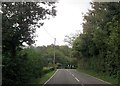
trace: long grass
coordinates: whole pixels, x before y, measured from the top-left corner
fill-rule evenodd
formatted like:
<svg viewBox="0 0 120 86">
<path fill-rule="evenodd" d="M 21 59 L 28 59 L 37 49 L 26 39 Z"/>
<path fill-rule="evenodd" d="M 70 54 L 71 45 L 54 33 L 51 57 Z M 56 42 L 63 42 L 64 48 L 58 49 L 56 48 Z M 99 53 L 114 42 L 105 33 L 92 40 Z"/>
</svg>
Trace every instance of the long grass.
<svg viewBox="0 0 120 86">
<path fill-rule="evenodd" d="M 85 73 L 89 75 L 93 76 L 102 80 L 108 82 L 112 84 L 118 84 L 118 79 L 116 78 L 111 77 L 108 75 L 104 73 L 99 73 L 92 70 L 78 69 L 76 69 L 80 72 Z"/>
<path fill-rule="evenodd" d="M 40 78 L 39 78 L 32 80 L 32 82 L 30 83 L 34 84 L 38 84 L 43 85 L 55 72 L 55 70 L 52 71 L 44 75 Z"/>
</svg>

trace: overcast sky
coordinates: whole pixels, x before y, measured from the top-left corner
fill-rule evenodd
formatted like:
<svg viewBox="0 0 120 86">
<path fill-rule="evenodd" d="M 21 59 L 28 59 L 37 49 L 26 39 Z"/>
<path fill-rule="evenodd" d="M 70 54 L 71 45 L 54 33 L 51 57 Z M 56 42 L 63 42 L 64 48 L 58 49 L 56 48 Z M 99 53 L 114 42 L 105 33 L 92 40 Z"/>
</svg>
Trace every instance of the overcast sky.
<svg viewBox="0 0 120 86">
<path fill-rule="evenodd" d="M 70 35 L 72 33 L 77 33 L 77 31 L 82 31 L 82 25 L 81 25 L 83 21 L 82 13 L 86 13 L 90 7 L 90 4 L 89 4 L 91 0 L 59 0 L 59 3 L 57 5 L 57 9 L 56 7 L 57 12 L 57 16 L 55 18 L 51 18 L 50 20 L 45 21 L 45 22 L 44 26 L 38 29 L 37 28 L 36 34 L 39 36 L 35 38 L 37 39 L 35 40 L 37 40 L 35 44 L 37 45 L 35 46 L 49 45 L 54 43 L 54 39 L 55 37 L 57 41 L 56 44 L 58 45 L 62 45 L 67 44 L 64 41 L 65 35 Z"/>
</svg>

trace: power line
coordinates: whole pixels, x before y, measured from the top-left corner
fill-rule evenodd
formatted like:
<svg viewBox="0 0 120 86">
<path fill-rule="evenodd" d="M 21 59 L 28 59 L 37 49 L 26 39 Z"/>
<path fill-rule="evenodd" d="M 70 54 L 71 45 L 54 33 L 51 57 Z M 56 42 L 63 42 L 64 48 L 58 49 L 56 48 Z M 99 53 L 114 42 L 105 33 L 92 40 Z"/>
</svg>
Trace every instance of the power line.
<svg viewBox="0 0 120 86">
<path fill-rule="evenodd" d="M 44 28 L 44 29 L 49 36 L 53 39 L 55 38 Z"/>
<path fill-rule="evenodd" d="M 60 45 L 60 44 L 56 39 L 57 44 Z"/>
<path fill-rule="evenodd" d="M 56 48 L 55 50 L 56 41 L 58 44 L 59 45 L 60 45 L 58 41 L 55 39 L 57 38 L 53 37 L 44 27 L 44 29 L 49 36 L 53 39 L 54 39 L 54 58 L 53 62 L 54 66 L 54 69 L 56 69 L 56 64 L 55 66 L 56 62 L 56 52 L 55 54 Z"/>
<path fill-rule="evenodd" d="M 56 37 L 53 37 L 44 27 L 45 32 L 53 39 Z M 60 45 L 60 44 L 57 40 L 56 38 L 56 40 L 57 44 Z"/>
</svg>

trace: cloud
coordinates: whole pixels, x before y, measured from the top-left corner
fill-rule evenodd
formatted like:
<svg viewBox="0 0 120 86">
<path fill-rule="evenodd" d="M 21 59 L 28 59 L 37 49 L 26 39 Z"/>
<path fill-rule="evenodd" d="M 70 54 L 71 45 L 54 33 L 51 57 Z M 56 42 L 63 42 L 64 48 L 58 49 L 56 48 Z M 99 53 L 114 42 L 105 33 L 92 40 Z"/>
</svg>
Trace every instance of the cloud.
<svg viewBox="0 0 120 86">
<path fill-rule="evenodd" d="M 75 31 L 77 30 L 81 30 L 82 32 L 82 28 L 80 24 L 83 22 L 83 17 L 82 17 L 83 15 L 81 14 L 87 12 L 88 8 L 90 8 L 90 4 L 89 3 L 90 1 L 73 0 L 60 0 L 60 1 L 57 6 L 57 16 L 55 18 L 51 18 L 50 20 L 45 21 L 44 27 L 43 27 L 39 28 L 42 30 L 37 30 L 38 37 L 36 38 L 38 41 L 36 43 L 37 46 L 46 45 L 48 45 L 54 42 L 54 39 L 52 38 L 56 38 L 60 45 L 63 45 L 64 44 L 64 40 L 63 42 L 65 35 L 69 35 L 69 34 L 77 32 Z M 44 28 L 48 31 L 46 32 L 49 32 L 49 34 L 47 33 L 45 32 L 43 28 Z M 49 35 L 50 33 L 53 37 L 49 37 L 51 36 Z"/>
</svg>

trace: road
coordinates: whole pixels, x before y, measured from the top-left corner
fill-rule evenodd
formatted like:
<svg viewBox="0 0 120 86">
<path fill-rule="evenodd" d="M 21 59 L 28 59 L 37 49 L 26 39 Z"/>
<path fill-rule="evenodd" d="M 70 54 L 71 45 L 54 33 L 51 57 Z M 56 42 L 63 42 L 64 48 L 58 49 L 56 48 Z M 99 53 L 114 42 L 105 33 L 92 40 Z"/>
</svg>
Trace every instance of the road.
<svg viewBox="0 0 120 86">
<path fill-rule="evenodd" d="M 74 69 L 57 69 L 57 70 L 53 76 L 47 81 L 46 82 L 44 85 L 45 86 L 112 86 L 110 84 L 106 82 L 91 76 L 83 73 L 81 73 Z"/>
</svg>

